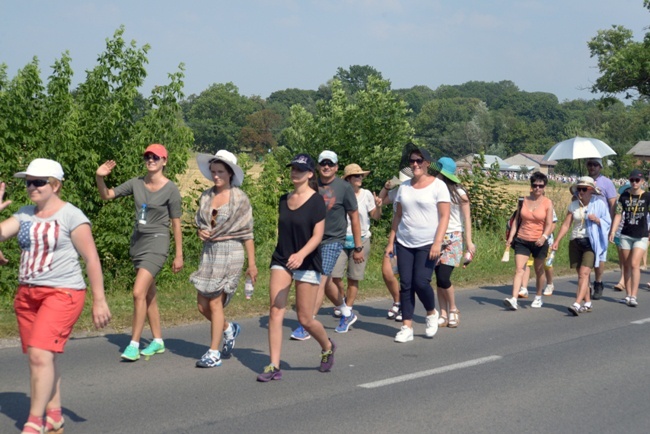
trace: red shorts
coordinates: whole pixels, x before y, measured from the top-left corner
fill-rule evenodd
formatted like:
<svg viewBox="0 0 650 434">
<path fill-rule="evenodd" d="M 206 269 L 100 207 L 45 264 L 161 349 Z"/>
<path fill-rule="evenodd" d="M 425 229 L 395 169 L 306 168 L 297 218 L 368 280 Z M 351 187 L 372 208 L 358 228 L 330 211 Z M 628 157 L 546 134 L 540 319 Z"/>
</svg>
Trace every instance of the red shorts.
<svg viewBox="0 0 650 434">
<path fill-rule="evenodd" d="M 19 285 L 14 302 L 14 309 L 16 314 L 23 352 L 26 353 L 29 346 L 62 354 L 65 345 L 72 331 L 74 325 L 83 311 L 86 290 L 77 290 L 39 286 Z"/>
</svg>

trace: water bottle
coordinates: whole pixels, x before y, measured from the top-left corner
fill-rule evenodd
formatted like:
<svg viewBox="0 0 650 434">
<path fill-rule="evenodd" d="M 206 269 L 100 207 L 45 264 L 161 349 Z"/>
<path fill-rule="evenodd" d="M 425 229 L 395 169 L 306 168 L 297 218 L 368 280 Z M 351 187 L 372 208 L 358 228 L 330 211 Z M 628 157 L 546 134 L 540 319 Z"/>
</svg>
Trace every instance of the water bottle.
<svg viewBox="0 0 650 434">
<path fill-rule="evenodd" d="M 510 250 L 509 248 L 505 248 L 507 249 L 505 250 L 501 260 L 503 262 L 509 262 L 510 256 Z"/>
<path fill-rule="evenodd" d="M 143 203 L 140 211 L 138 217 L 138 223 L 143 225 L 147 224 L 147 205 L 144 203 Z"/>
<path fill-rule="evenodd" d="M 463 268 L 464 268 L 472 262 L 474 254 L 471 252 L 469 251 L 468 250 L 464 256 L 463 264 Z"/>
<path fill-rule="evenodd" d="M 554 250 L 552 250 L 549 255 L 545 263 L 545 264 L 547 268 L 551 268 L 553 266 L 553 262 L 555 257 L 556 251 Z"/>
<path fill-rule="evenodd" d="M 244 287 L 245 297 L 248 300 L 250 300 L 253 294 L 254 290 L 254 286 L 252 280 L 250 276 L 247 276 Z"/>
<path fill-rule="evenodd" d="M 395 276 L 395 277 L 399 277 L 399 273 L 396 256 L 392 253 L 390 255 L 389 253 L 389 258 L 391 265 L 392 271 Z"/>
</svg>

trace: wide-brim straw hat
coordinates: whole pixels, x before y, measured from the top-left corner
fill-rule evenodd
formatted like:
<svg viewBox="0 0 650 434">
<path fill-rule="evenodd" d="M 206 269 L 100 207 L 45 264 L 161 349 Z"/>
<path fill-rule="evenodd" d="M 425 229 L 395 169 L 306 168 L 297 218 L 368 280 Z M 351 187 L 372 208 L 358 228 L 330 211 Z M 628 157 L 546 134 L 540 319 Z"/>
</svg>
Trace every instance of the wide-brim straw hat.
<svg viewBox="0 0 650 434">
<path fill-rule="evenodd" d="M 600 190 L 596 185 L 594 179 L 588 176 L 585 176 L 578 179 L 575 184 L 574 184 L 569 187 L 570 191 L 575 196 L 577 192 L 577 187 L 590 187 L 594 192 L 594 194 L 602 194 Z"/>
<path fill-rule="evenodd" d="M 345 166 L 344 170 L 343 179 L 347 179 L 349 176 L 356 175 L 362 175 L 363 177 L 367 176 L 370 172 L 371 171 L 364 171 L 358 164 L 352 163 L 354 164 L 349 164 Z"/>
</svg>

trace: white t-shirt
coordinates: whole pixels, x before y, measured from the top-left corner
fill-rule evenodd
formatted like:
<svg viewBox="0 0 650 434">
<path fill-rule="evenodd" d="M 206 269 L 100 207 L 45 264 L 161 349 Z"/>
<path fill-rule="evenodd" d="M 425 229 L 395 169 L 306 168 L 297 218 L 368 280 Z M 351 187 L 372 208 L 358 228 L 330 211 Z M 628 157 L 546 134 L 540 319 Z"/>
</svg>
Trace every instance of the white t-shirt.
<svg viewBox="0 0 650 434">
<path fill-rule="evenodd" d="M 356 196 L 357 200 L 360 224 L 361 228 L 361 236 L 363 239 L 371 237 L 370 226 L 370 218 L 369 213 L 374 210 L 376 206 L 373 195 L 369 190 L 361 188 L 359 192 Z M 348 237 L 352 236 L 351 222 L 349 216 L 347 216 L 347 229 L 346 236 Z"/>
<path fill-rule="evenodd" d="M 573 200 L 568 208 L 568 213 L 572 213 L 573 217 L 573 227 L 571 232 L 570 239 L 571 240 L 578 238 L 584 238 L 588 237 L 586 230 L 586 226 L 585 221 L 587 214 L 587 206 L 582 206 L 578 200 Z"/>
<path fill-rule="evenodd" d="M 463 219 L 461 210 L 461 206 L 462 200 L 459 204 L 455 204 L 452 200 L 450 208 L 450 215 L 449 224 L 446 233 L 455 232 L 463 232 Z M 468 195 L 460 186 L 457 190 L 459 195 L 462 198 Z"/>
<path fill-rule="evenodd" d="M 433 183 L 424 188 L 418 189 L 413 188 L 410 181 L 404 182 L 399 188 L 395 201 L 401 205 L 402 211 L 402 217 L 398 227 L 396 238 L 399 243 L 408 248 L 415 248 L 433 244 L 439 220 L 437 206 L 439 202 L 450 202 L 450 195 L 446 184 L 436 178 Z"/>
</svg>

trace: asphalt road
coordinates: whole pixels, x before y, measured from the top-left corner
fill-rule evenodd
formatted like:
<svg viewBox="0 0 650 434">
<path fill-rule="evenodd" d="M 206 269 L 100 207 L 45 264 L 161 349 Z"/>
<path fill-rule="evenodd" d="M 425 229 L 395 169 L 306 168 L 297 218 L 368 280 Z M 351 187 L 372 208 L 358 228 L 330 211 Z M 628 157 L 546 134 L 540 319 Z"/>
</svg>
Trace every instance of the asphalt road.
<svg viewBox="0 0 650 434">
<path fill-rule="evenodd" d="M 462 321 L 458 329 L 441 329 L 433 339 L 424 338 L 423 308 L 416 309 L 415 341 L 401 345 L 392 341 L 400 325 L 383 317 L 390 303 L 386 299 L 356 305 L 360 318 L 348 334 L 335 334 L 336 320 L 324 313 L 320 318 L 339 347 L 332 373 L 318 373 L 319 348 L 313 339 L 303 342 L 289 341 L 290 329 L 298 324 L 292 311 L 285 321 L 285 341 L 283 347 L 283 380 L 264 384 L 254 381 L 258 372 L 268 363 L 267 316 L 239 321 L 243 328 L 232 357 L 215 369 L 195 369 L 194 361 L 205 352 L 209 331 L 207 323 L 164 330 L 167 353 L 133 363 L 120 362 L 119 354 L 130 338 L 124 334 L 71 340 L 62 359 L 64 414 L 67 419 L 65 433 L 328 433 L 376 433 L 439 432 L 448 433 L 646 433 L 650 431 L 650 294 L 642 288 L 637 309 L 616 302 L 620 294 L 610 289 L 617 275 L 608 273 L 604 299 L 594 302 L 594 311 L 574 318 L 566 309 L 573 300 L 576 278 L 556 279 L 556 290 L 540 310 L 530 308 L 531 297 L 518 312 L 505 311 L 501 304 L 510 287 L 488 287 L 456 291 Z M 29 409 L 28 369 L 25 358 L 17 347 L 0 348 L 0 433 L 19 432 Z"/>
</svg>

